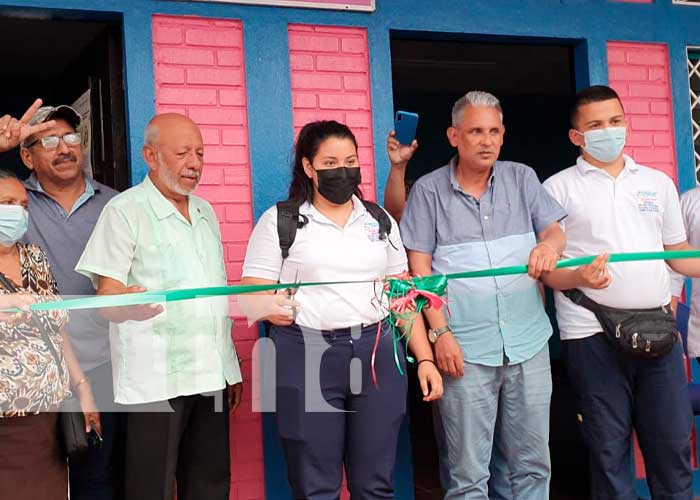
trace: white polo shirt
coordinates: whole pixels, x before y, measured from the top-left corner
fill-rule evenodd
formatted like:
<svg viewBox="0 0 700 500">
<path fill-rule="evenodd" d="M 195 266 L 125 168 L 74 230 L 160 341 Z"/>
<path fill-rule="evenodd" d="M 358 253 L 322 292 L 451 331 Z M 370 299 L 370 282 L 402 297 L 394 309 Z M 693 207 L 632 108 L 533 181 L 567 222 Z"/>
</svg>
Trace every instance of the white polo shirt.
<svg viewBox="0 0 700 500">
<path fill-rule="evenodd" d="M 562 224 L 567 238 L 567 243 L 563 258 L 570 258 L 607 253 L 663 251 L 665 245 L 677 244 L 686 240 L 677 191 L 671 179 L 662 172 L 636 164 L 630 157 L 624 155 L 625 167 L 616 179 L 579 157 L 576 165 L 554 175 L 544 182 L 545 188 L 564 208 L 568 215 Z M 600 290 L 582 289 L 591 299 L 608 306 L 622 308 L 652 308 L 670 302 L 669 274 L 664 261 L 641 261 L 609 264 L 612 281 L 608 288 Z M 558 323 L 562 340 L 581 339 L 603 331 L 593 313 L 573 303 L 560 292 L 555 292 L 555 300 Z"/>
<path fill-rule="evenodd" d="M 696 188 L 682 194 L 680 202 L 682 213 L 690 245 L 696 247 L 700 246 L 700 189 Z M 688 354 L 692 357 L 700 357 L 700 280 L 696 278 L 692 278 L 692 294 L 690 302 L 691 309 L 688 326 Z M 682 275 L 672 272 L 671 276 L 672 280 L 672 285 L 671 289 L 673 295 L 680 296 L 682 289 L 684 280 Z"/>
<path fill-rule="evenodd" d="M 396 222 L 391 218 L 392 226 L 388 239 L 379 239 L 379 224 L 366 209 L 360 200 L 353 196 L 353 211 L 344 227 L 340 227 L 317 210 L 308 202 L 300 206 L 299 213 L 308 216 L 309 223 L 298 230 L 288 257 L 283 261 L 280 249 L 277 228 L 277 210 L 275 205 L 264 213 L 256 225 L 249 242 L 241 276 L 293 283 L 298 270 L 298 279 L 303 282 L 375 280 L 406 271 L 408 267 L 406 255 Z M 301 306 L 296 322 L 300 326 L 324 330 L 376 323 L 386 317 L 386 308 L 377 308 L 376 299 L 381 297 L 381 284 L 362 283 L 330 286 L 300 287 L 295 297 Z"/>
</svg>

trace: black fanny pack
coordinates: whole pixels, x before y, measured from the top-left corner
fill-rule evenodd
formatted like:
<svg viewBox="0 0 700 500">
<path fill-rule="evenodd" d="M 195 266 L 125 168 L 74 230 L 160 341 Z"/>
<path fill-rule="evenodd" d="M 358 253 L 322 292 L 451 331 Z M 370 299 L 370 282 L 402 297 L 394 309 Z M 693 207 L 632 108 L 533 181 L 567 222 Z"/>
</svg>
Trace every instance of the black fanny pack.
<svg viewBox="0 0 700 500">
<path fill-rule="evenodd" d="M 664 356 L 670 353 L 679 337 L 675 316 L 670 306 L 665 306 L 649 309 L 618 309 L 599 304 L 591 299 L 578 289 L 571 289 L 562 291 L 572 302 L 589 310 L 594 313 L 609 341 L 623 352 L 642 358 L 656 358 Z"/>
</svg>

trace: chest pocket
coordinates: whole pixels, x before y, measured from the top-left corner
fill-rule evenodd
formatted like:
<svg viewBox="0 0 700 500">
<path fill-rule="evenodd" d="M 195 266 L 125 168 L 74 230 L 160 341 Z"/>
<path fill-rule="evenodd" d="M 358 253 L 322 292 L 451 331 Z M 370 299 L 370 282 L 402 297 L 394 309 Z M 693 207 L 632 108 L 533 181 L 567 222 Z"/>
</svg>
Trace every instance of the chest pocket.
<svg viewBox="0 0 700 500">
<path fill-rule="evenodd" d="M 493 208 L 492 224 L 497 231 L 496 238 L 505 235 L 522 234 L 527 232 L 534 231 L 532 220 L 532 216 L 528 204 L 517 198 L 499 202 Z"/>
<path fill-rule="evenodd" d="M 198 273 L 199 267 L 197 256 L 192 254 L 195 242 L 190 240 L 194 237 L 194 232 L 191 227 L 186 227 L 183 222 L 172 217 L 160 220 L 151 216 L 151 230 L 153 245 L 149 245 L 149 250 L 155 250 L 156 255 L 150 252 L 146 258 L 154 258 L 149 262 L 156 265 L 162 289 L 182 288 L 186 286 L 183 282 L 183 277 L 187 278 L 188 273 Z"/>
</svg>

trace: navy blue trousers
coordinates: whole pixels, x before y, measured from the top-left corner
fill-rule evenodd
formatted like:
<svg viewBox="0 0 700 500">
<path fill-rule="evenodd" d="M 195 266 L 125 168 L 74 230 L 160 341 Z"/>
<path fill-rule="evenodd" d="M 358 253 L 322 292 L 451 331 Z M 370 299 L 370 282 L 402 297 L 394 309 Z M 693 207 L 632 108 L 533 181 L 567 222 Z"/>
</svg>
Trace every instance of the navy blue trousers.
<svg viewBox="0 0 700 500">
<path fill-rule="evenodd" d="M 692 480 L 690 462 L 690 440 L 692 429 L 692 414 L 682 356 L 682 347 L 679 341 L 670 354 L 661 358 L 650 360 L 631 357 L 620 352 L 601 333 L 588 338 L 563 341 L 563 350 L 570 380 L 577 394 L 578 418 L 583 437 L 589 449 L 591 465 L 591 500 L 637 500 L 631 466 L 632 429 L 636 431 L 646 467 L 647 480 L 653 500 L 690 500 L 692 496 Z"/>
<path fill-rule="evenodd" d="M 394 499 L 393 476 L 399 432 L 406 410 L 407 378 L 399 373 L 395 363 L 391 332 L 387 326 L 383 327 L 375 362 L 378 386 L 374 386 L 371 373 L 371 356 L 378 327 L 372 324 L 353 335 L 348 329 L 325 332 L 309 331 L 303 335 L 298 326 L 271 328 L 270 336 L 276 346 L 276 418 L 287 466 L 288 478 L 294 500 L 335 500 L 339 498 L 343 468 L 345 464 L 348 488 L 354 500 Z M 399 345 L 398 358 L 405 371 L 405 350 Z"/>
<path fill-rule="evenodd" d="M 112 372 L 112 363 L 106 363 L 86 373 L 90 381 L 95 399 L 100 411 L 103 443 L 99 450 L 91 446 L 85 456 L 79 459 L 71 460 L 69 464 L 69 474 L 70 496 L 71 500 L 121 500 L 123 496 L 123 477 L 126 415 L 119 412 L 119 406 L 114 403 Z"/>
</svg>

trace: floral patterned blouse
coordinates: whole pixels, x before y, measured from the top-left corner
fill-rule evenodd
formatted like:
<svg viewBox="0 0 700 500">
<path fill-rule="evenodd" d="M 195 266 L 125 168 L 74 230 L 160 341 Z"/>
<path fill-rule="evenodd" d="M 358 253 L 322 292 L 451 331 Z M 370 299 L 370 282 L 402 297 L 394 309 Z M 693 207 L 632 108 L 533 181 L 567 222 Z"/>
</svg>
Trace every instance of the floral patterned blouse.
<svg viewBox="0 0 700 500">
<path fill-rule="evenodd" d="M 64 310 L 33 313 L 41 323 L 62 363 L 62 377 L 59 371 L 56 361 L 35 322 L 30 319 L 14 323 L 0 321 L 0 417 L 19 417 L 55 409 L 69 393 L 69 376 L 63 353 L 63 341 L 59 330 L 67 321 L 67 315 Z M 22 285 L 14 284 L 19 291 L 32 293 L 38 302 L 56 300 L 58 292 L 56 283 L 46 255 L 39 246 L 18 243 Z M 1 284 L 0 295 L 9 293 Z"/>
</svg>

